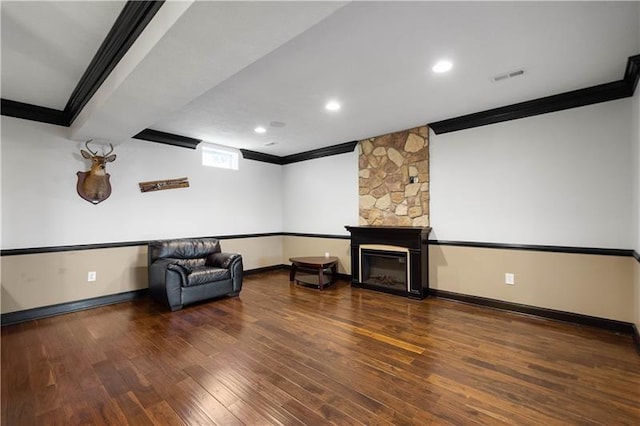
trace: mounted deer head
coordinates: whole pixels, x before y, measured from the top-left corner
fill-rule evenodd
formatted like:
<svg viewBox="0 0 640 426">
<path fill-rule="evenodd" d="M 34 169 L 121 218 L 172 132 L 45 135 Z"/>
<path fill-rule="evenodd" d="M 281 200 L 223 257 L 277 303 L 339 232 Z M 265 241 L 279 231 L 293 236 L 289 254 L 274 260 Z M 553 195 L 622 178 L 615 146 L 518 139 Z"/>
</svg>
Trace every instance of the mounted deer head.
<svg viewBox="0 0 640 426">
<path fill-rule="evenodd" d="M 111 188 L 109 180 L 110 176 L 105 169 L 107 162 L 113 162 L 116 158 L 115 154 L 111 155 L 113 148 L 112 144 L 109 144 L 110 148 L 109 152 L 100 156 L 89 148 L 89 143 L 93 140 L 88 140 L 84 143 L 88 151 L 82 150 L 80 152 L 83 157 L 92 161 L 90 170 L 86 172 L 77 172 L 78 179 L 77 186 L 77 192 L 82 198 L 94 204 L 97 204 L 106 199 L 111 195 Z"/>
</svg>

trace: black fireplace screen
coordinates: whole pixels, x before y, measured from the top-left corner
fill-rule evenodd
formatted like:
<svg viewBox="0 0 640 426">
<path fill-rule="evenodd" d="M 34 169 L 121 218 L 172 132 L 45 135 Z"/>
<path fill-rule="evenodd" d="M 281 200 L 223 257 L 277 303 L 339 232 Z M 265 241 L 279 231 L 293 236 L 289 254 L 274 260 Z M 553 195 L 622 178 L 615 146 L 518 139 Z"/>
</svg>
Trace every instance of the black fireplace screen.
<svg viewBox="0 0 640 426">
<path fill-rule="evenodd" d="M 408 291 L 407 257 L 406 253 L 400 252 L 379 250 L 361 249 L 361 282 L 367 284 L 390 288 L 404 291 Z"/>
</svg>

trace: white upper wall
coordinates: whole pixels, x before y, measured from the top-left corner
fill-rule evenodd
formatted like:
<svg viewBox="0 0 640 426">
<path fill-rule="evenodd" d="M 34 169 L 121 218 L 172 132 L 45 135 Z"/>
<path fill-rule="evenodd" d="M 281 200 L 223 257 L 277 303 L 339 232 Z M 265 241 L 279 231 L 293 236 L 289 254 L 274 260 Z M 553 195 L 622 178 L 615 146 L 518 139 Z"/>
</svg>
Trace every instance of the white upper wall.
<svg viewBox="0 0 640 426">
<path fill-rule="evenodd" d="M 344 226 L 358 224 L 358 147 L 353 152 L 290 164 L 283 167 L 283 191 L 284 197 L 283 220 L 284 232 L 290 232 L 341 235 L 349 235 Z"/>
<path fill-rule="evenodd" d="M 613 248 L 628 249 L 632 247 L 633 212 L 632 107 L 630 98 L 439 135 L 431 135 L 431 239 L 444 240 Z"/>
<path fill-rule="evenodd" d="M 282 170 L 280 166 L 241 159 L 238 172 L 201 166 L 201 148 L 194 150 L 131 139 L 115 146 L 116 161 L 107 165 L 107 172 L 111 174 L 112 195 L 96 206 L 78 197 L 76 190 L 76 171 L 87 171 L 90 163 L 79 155 L 82 144 L 68 139 L 66 128 L 2 116 L 1 136 L 2 174 L 2 249 L 23 248 L 145 240 L 197 236 L 217 236 L 253 233 L 280 232 L 282 228 Z M 137 182 L 188 177 L 190 188 L 141 193 Z"/>
<path fill-rule="evenodd" d="M 2 249 L 130 241 L 193 236 L 286 232 L 349 235 L 344 226 L 358 224 L 358 152 L 354 152 L 281 166 L 241 159 L 239 172 L 202 167 L 200 150 L 192 150 L 132 139 L 116 146 L 117 161 L 108 164 L 113 190 L 111 197 L 95 207 L 76 194 L 76 172 L 87 170 L 88 162 L 79 156 L 80 143 L 68 140 L 66 128 L 2 116 Z M 431 238 L 443 240 L 640 249 L 640 195 L 640 154 L 639 93 L 631 98 L 441 135 L 431 135 Z M 138 182 L 188 176 L 192 187 L 141 194 Z"/>
</svg>

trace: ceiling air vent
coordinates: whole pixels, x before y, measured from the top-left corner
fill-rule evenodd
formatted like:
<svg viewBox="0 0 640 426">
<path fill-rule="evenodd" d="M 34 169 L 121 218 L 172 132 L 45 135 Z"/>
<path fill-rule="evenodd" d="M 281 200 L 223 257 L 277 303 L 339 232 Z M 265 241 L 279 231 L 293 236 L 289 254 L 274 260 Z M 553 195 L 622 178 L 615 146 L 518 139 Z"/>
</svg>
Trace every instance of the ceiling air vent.
<svg viewBox="0 0 640 426">
<path fill-rule="evenodd" d="M 498 75 L 493 77 L 492 80 L 494 82 L 498 82 L 506 80 L 512 78 L 516 77 L 521 76 L 524 74 L 524 70 L 520 69 L 515 71 L 501 74 Z"/>
</svg>

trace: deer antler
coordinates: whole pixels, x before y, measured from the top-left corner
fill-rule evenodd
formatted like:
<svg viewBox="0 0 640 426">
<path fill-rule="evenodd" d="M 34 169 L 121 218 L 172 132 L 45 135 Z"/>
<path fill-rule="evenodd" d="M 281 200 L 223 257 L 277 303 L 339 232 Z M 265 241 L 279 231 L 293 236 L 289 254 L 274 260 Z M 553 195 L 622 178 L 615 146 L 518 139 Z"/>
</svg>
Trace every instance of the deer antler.
<svg viewBox="0 0 640 426">
<path fill-rule="evenodd" d="M 94 139 L 91 139 L 85 142 L 85 146 L 90 153 L 94 156 L 98 153 L 93 151 L 89 148 L 88 144 Z"/>
<path fill-rule="evenodd" d="M 102 155 L 105 157 L 112 153 L 114 149 L 112 144 L 110 142 L 109 147 L 110 145 L 110 151 L 105 154 Z"/>
</svg>

